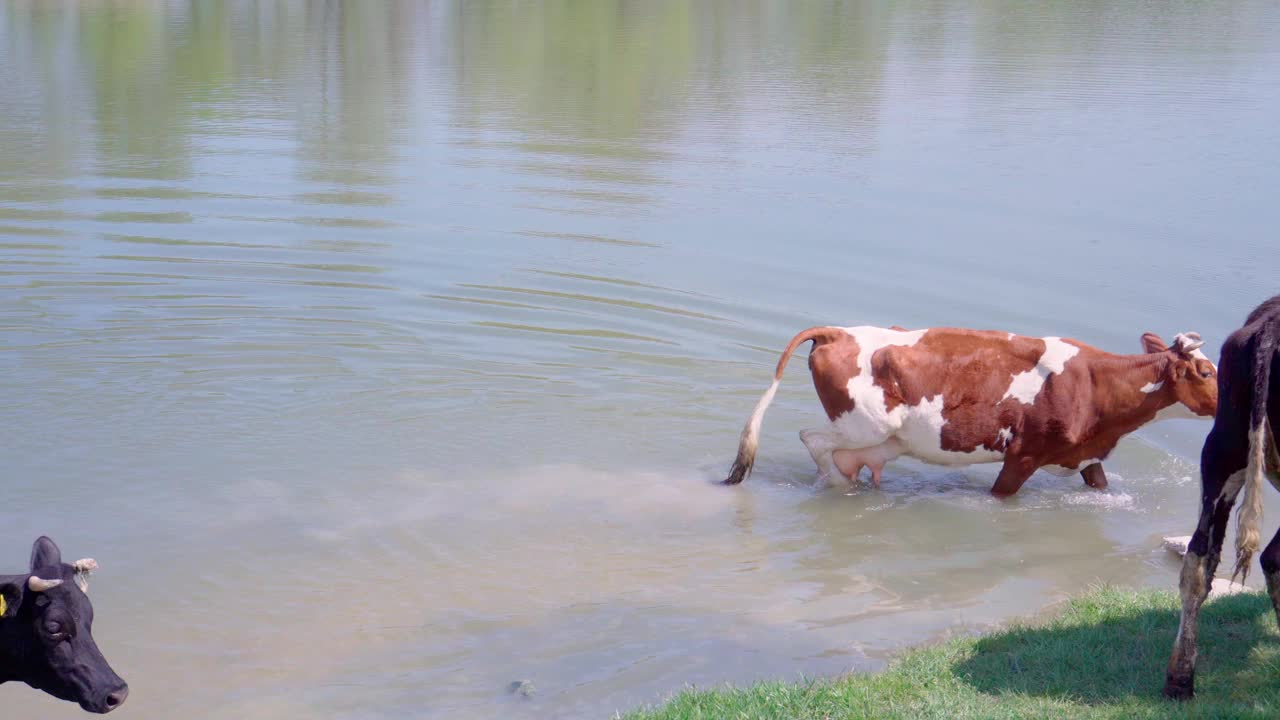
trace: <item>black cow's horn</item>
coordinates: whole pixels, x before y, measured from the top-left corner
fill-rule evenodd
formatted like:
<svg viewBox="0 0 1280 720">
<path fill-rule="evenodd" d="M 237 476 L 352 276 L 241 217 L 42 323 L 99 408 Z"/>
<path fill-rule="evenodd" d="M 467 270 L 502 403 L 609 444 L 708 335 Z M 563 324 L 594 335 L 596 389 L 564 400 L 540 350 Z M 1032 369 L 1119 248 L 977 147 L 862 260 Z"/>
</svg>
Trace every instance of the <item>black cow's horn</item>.
<svg viewBox="0 0 1280 720">
<path fill-rule="evenodd" d="M 63 583 L 62 579 L 46 580 L 33 575 L 28 579 L 28 588 L 34 592 L 40 593 L 57 587 Z"/>
</svg>

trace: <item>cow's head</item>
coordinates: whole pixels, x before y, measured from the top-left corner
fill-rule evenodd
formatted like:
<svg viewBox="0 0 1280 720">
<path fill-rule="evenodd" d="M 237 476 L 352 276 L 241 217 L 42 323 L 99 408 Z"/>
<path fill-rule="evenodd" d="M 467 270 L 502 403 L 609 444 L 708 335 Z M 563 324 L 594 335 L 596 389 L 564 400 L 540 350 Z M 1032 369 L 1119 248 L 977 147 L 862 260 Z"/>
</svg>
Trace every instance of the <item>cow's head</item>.
<svg viewBox="0 0 1280 720">
<path fill-rule="evenodd" d="M 1175 336 L 1172 347 L 1166 345 L 1160 337 L 1152 333 L 1142 335 L 1142 343 L 1146 353 L 1167 353 L 1172 357 L 1162 382 L 1169 384 L 1175 401 L 1197 416 L 1211 416 L 1215 414 L 1218 400 L 1217 367 L 1200 350 L 1204 342 L 1197 333 L 1182 333 Z"/>
<path fill-rule="evenodd" d="M 92 638 L 93 609 L 86 594 L 88 574 L 98 566 L 90 558 L 70 564 L 63 564 L 59 548 L 48 537 L 41 537 L 33 545 L 29 575 L 0 576 L 0 680 L 19 680 L 61 699 L 76 702 L 86 711 L 107 713 L 123 704 L 128 694 L 128 685 L 111 669 Z"/>
</svg>

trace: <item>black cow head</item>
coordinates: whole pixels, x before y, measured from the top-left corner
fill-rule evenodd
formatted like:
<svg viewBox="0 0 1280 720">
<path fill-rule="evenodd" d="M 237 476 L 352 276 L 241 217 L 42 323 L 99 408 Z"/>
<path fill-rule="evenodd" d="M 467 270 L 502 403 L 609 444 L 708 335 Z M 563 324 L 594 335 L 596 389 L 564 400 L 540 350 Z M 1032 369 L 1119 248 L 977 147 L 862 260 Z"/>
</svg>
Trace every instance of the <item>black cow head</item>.
<svg viewBox="0 0 1280 720">
<path fill-rule="evenodd" d="M 76 702 L 86 711 L 107 713 L 123 704 L 128 694 L 128 686 L 110 667 L 92 638 L 93 609 L 87 596 L 87 577 L 97 564 L 88 558 L 68 565 L 62 562 L 59 548 L 48 537 L 40 537 L 33 546 L 29 574 L 12 576 L 0 575 L 0 682 L 18 680 L 61 699 Z"/>
</svg>

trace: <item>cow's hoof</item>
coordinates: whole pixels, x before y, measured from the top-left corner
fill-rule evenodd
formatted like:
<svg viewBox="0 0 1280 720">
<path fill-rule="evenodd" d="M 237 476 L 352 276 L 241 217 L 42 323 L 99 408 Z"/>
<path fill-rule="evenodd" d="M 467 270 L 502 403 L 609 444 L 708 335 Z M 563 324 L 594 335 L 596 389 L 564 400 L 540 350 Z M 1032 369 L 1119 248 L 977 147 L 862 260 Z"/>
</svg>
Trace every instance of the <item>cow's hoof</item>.
<svg viewBox="0 0 1280 720">
<path fill-rule="evenodd" d="M 1194 695 L 1194 676 L 1192 675 L 1185 678 L 1176 678 L 1171 675 L 1167 675 L 1166 683 L 1163 689 L 1164 696 L 1170 699 L 1182 701 L 1187 701 L 1193 699 Z"/>
</svg>

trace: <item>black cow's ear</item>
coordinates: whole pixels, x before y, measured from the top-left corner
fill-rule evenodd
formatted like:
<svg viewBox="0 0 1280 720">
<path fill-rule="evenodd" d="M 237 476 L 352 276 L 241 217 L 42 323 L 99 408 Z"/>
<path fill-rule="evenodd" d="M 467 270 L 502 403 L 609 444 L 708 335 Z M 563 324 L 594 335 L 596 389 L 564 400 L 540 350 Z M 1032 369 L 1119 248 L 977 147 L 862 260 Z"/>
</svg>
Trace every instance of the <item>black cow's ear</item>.
<svg viewBox="0 0 1280 720">
<path fill-rule="evenodd" d="M 49 538 L 45 536 L 40 536 L 33 545 L 29 570 L 33 573 L 42 568 L 57 567 L 61 565 L 61 553 L 57 545 Z"/>
<path fill-rule="evenodd" d="M 21 604 L 23 595 L 27 580 L 25 576 L 6 576 L 0 578 L 0 619 L 7 619 L 16 615 Z"/>
</svg>

